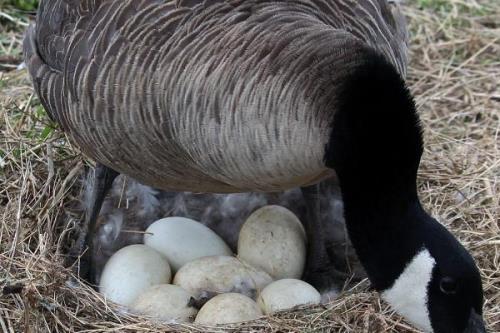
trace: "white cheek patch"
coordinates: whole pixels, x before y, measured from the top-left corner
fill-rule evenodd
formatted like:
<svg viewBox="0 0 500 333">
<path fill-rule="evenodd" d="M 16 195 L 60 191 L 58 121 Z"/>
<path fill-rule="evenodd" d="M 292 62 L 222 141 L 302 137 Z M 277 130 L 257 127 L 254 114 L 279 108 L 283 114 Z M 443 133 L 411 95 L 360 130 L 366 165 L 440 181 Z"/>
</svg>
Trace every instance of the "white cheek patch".
<svg viewBox="0 0 500 333">
<path fill-rule="evenodd" d="M 382 292 L 381 297 L 393 307 L 398 313 L 406 318 L 410 322 L 417 327 L 427 332 L 433 332 L 432 328 L 429 313 L 427 306 L 427 287 L 432 277 L 432 271 L 435 264 L 435 261 L 426 248 L 417 253 L 395 282 L 392 287 Z"/>
</svg>

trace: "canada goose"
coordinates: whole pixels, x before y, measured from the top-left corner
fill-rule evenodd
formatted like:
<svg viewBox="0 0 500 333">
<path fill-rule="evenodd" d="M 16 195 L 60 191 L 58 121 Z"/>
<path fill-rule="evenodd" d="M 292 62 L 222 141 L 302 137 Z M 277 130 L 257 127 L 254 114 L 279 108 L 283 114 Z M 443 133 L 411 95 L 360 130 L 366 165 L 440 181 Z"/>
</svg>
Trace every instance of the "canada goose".
<svg viewBox="0 0 500 333">
<path fill-rule="evenodd" d="M 449 232 L 423 210 L 417 197 L 416 174 L 423 149 L 421 129 L 413 100 L 404 82 L 407 34 L 402 15 L 385 0 L 193 0 L 164 2 L 160 0 L 43 0 L 40 5 L 36 26 L 29 29 L 25 42 L 25 58 L 36 90 L 46 110 L 84 153 L 98 161 L 93 205 L 88 220 L 91 235 L 105 193 L 118 173 L 124 173 L 145 184 L 176 191 L 214 192 L 278 191 L 302 186 L 309 217 L 304 221 L 309 241 L 307 279 L 319 288 L 328 283 L 330 274 L 322 270 L 326 260 L 319 216 L 318 182 L 334 175 L 338 178 L 344 202 L 344 213 L 351 240 L 372 284 L 391 305 L 417 327 L 429 332 L 485 332 L 481 316 L 483 299 L 480 274 L 471 256 Z"/>
</svg>

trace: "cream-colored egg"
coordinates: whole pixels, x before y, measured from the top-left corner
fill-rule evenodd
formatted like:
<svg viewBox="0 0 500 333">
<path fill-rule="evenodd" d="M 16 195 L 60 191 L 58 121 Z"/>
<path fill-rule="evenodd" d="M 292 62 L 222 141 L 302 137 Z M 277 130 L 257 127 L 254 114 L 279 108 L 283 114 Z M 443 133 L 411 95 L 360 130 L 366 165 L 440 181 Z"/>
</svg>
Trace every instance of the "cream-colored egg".
<svg viewBox="0 0 500 333">
<path fill-rule="evenodd" d="M 171 271 L 167 259 L 153 249 L 147 246 L 138 244 L 125 247 L 116 252 L 107 262 L 103 270 L 101 277 L 99 290 L 107 299 L 119 304 L 127 306 L 131 304 L 137 297 L 151 286 L 159 284 L 169 283 L 171 279 Z"/>
<path fill-rule="evenodd" d="M 208 325 L 226 324 L 244 322 L 254 320 L 262 316 L 262 313 L 255 301 L 244 295 L 236 293 L 228 293 L 224 294 L 218 295 L 206 303 L 200 310 L 195 320 L 196 323 Z"/>
<path fill-rule="evenodd" d="M 304 281 L 293 279 L 282 279 L 272 283 L 262 290 L 257 299 L 257 302 L 264 313 L 269 314 L 279 311 L 290 309 L 296 306 L 310 304 L 319 304 L 321 300 L 321 295 L 314 287 Z"/>
<path fill-rule="evenodd" d="M 272 282 L 272 278 L 266 273 L 254 268 L 234 257 L 226 256 L 212 256 L 197 259 L 185 265 L 176 273 L 173 283 L 180 286 L 193 294 L 196 298 L 205 297 L 209 297 L 219 293 L 236 292 L 255 298 L 258 292 L 263 289 L 266 285 Z"/>
<path fill-rule="evenodd" d="M 216 255 L 232 255 L 232 251 L 220 237 L 210 229 L 204 225 L 194 220 L 182 217 L 169 217 L 156 221 L 147 228 L 144 238 L 144 243 L 161 253 L 167 258 L 174 273 L 185 264 L 200 257 Z"/>
<path fill-rule="evenodd" d="M 192 322 L 196 316 L 198 311 L 191 304 L 193 297 L 191 294 L 179 286 L 167 284 L 162 284 L 151 287 L 139 296 L 133 303 L 131 307 L 136 312 L 166 321 L 185 322 Z"/>
<path fill-rule="evenodd" d="M 255 267 L 263 270 L 270 274 L 274 279 L 293 278 L 300 278 L 303 272 L 306 258 L 306 237 L 304 229 L 300 221 L 292 212 L 285 208 L 280 206 L 273 205 L 260 208 L 250 215 L 242 227 L 239 235 L 238 246 L 238 257 Z"/>
</svg>

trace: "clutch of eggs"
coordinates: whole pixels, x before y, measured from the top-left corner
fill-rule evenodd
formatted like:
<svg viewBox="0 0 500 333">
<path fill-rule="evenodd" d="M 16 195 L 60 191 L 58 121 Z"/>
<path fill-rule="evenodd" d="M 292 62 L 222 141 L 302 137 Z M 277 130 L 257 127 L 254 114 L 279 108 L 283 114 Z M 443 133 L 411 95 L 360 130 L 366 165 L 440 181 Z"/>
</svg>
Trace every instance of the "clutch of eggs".
<svg viewBox="0 0 500 333">
<path fill-rule="evenodd" d="M 148 316 L 155 320 L 169 322 L 193 322 L 210 325 L 242 322 L 256 319 L 260 316 L 306 304 L 319 304 L 321 295 L 312 286 L 298 279 L 302 276 L 306 255 L 306 236 L 301 223 L 292 212 L 282 206 L 266 206 L 257 210 L 248 217 L 239 234 L 237 258 L 222 239 L 210 229 L 197 221 L 181 217 L 169 217 L 154 222 L 146 231 L 144 238 L 145 245 L 140 244 L 127 246 L 116 252 L 107 262 L 102 273 L 99 289 L 106 299 L 126 307 L 133 312 Z"/>
</svg>

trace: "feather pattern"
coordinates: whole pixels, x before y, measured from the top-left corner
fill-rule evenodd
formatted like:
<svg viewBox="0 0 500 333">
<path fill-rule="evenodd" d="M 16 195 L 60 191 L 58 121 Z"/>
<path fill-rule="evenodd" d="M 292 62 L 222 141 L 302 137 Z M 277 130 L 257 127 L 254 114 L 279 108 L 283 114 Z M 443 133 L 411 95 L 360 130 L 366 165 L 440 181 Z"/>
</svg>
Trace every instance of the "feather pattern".
<svg viewBox="0 0 500 333">
<path fill-rule="evenodd" d="M 366 48 L 375 49 L 385 56 L 404 77 L 406 68 L 407 34 L 403 19 L 397 7 L 384 0 L 299 0 L 295 1 L 261 0 L 181 0 L 168 2 L 157 0 L 42 0 L 35 25 L 29 29 L 25 41 L 25 57 L 36 91 L 48 112 L 86 154 L 109 167 L 154 187 L 177 191 L 216 192 L 279 191 L 315 183 L 332 175 L 323 160 L 336 104 L 336 92 L 343 78 L 359 64 L 360 56 Z"/>
</svg>

